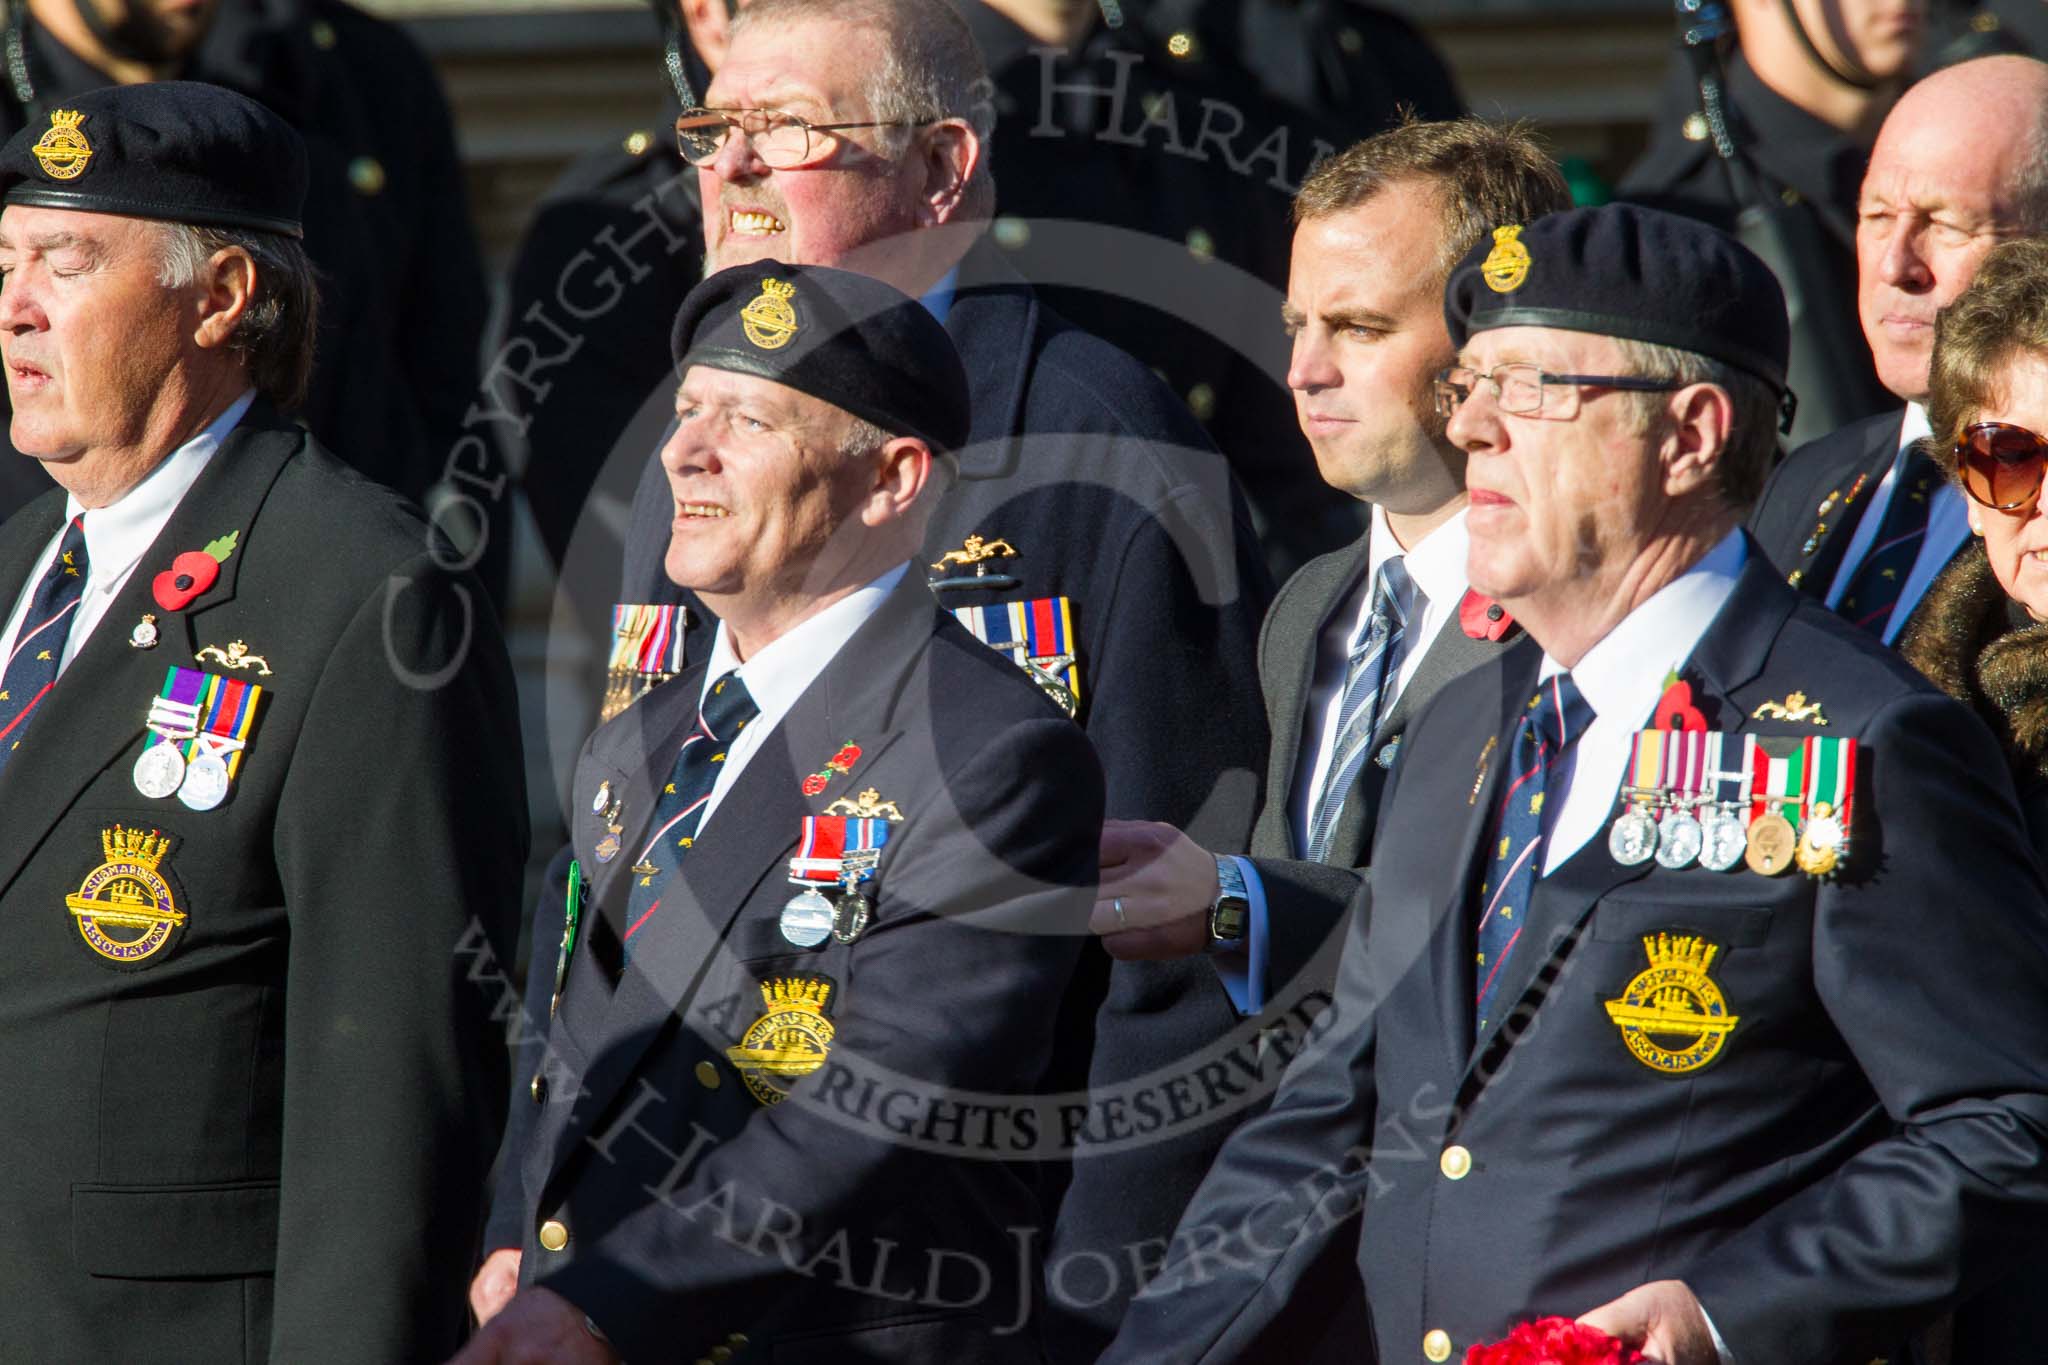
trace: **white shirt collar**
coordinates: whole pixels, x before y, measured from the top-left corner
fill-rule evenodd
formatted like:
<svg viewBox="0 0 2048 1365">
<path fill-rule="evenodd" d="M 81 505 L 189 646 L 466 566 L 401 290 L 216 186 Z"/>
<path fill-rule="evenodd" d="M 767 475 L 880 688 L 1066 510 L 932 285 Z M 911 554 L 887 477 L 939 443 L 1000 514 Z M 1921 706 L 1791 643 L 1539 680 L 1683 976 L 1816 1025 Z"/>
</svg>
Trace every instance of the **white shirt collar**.
<svg viewBox="0 0 2048 1365">
<path fill-rule="evenodd" d="M 797 625 L 754 654 L 744 665 L 738 661 L 725 622 L 718 625 L 704 681 L 704 688 L 736 668 L 761 714 L 751 729 L 765 733 L 783 716 L 851 637 L 870 618 L 910 568 L 906 561 Z"/>
<path fill-rule="evenodd" d="M 247 412 L 256 395 L 252 388 L 244 392 L 199 433 L 176 449 L 117 501 L 103 508 L 84 510 L 74 495 L 66 499 L 66 522 L 82 514 L 90 578 L 101 583 L 121 582 L 154 541 L 223 441 Z"/>
<path fill-rule="evenodd" d="M 1632 611 L 1568 670 L 1597 717 L 1632 724 L 1653 711 L 1669 674 L 1685 663 L 1730 595 L 1748 554 L 1740 528 L 1731 531 L 1695 564 Z M 1539 675 L 1540 681 L 1567 670 L 1546 651 Z"/>
<path fill-rule="evenodd" d="M 1425 535 L 1413 548 L 1403 551 L 1389 528 L 1383 507 L 1373 504 L 1368 549 L 1368 597 L 1383 565 L 1391 558 L 1402 557 L 1406 571 L 1420 593 L 1430 604 L 1454 603 L 1461 600 L 1467 589 L 1466 577 L 1469 536 L 1466 523 L 1467 509 L 1462 506 L 1452 517 Z M 1369 619 L 1369 604 L 1361 623 Z"/>
<path fill-rule="evenodd" d="M 1932 435 L 1931 424 L 1926 410 L 1922 404 L 1913 401 L 1907 405 L 1902 422 L 1899 450 L 1901 454 L 1916 441 Z"/>
</svg>

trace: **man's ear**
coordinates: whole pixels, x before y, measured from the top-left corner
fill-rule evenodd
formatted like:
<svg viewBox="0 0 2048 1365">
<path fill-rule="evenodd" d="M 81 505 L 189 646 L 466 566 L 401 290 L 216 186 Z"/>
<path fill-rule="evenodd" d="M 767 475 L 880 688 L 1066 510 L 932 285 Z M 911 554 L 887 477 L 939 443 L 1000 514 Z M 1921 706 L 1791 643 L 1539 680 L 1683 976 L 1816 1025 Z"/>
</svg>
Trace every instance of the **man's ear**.
<svg viewBox="0 0 2048 1365">
<path fill-rule="evenodd" d="M 934 475 L 934 456 L 924 441 L 914 437 L 896 437 L 886 442 L 875 458 L 875 473 L 867 503 L 861 514 L 864 524 L 875 527 L 906 517 Z"/>
<path fill-rule="evenodd" d="M 912 145 L 924 175 L 919 210 L 922 226 L 940 225 L 956 219 L 966 205 L 967 189 L 986 152 L 979 136 L 965 119 L 947 118 L 920 130 L 918 141 Z"/>
<path fill-rule="evenodd" d="M 202 348 L 212 349 L 227 346 L 242 316 L 253 303 L 257 282 L 257 266 L 244 248 L 231 246 L 215 252 L 201 273 L 205 293 L 199 304 L 199 316 L 193 339 Z"/>
<path fill-rule="evenodd" d="M 1671 424 L 1664 451 L 1664 482 L 1667 495 L 1685 496 L 1714 485 L 1733 430 L 1734 405 L 1730 394 L 1718 385 L 1702 383 L 1687 386 L 1670 396 L 1669 409 Z"/>
<path fill-rule="evenodd" d="M 727 0 L 679 0 L 681 19 L 692 47 L 708 69 L 715 73 L 723 64 L 730 45 L 730 17 Z"/>
</svg>

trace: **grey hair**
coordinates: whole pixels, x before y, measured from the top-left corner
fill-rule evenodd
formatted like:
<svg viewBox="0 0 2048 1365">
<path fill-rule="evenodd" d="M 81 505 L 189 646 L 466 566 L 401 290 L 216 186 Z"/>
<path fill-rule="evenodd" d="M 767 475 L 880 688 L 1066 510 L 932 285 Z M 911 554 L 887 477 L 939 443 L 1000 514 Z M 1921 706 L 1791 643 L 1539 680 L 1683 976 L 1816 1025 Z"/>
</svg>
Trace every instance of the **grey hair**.
<svg viewBox="0 0 2048 1365">
<path fill-rule="evenodd" d="M 923 124 L 946 118 L 961 118 L 974 130 L 981 149 L 978 164 L 963 193 L 962 212 L 967 218 L 985 218 L 993 211 L 995 192 L 993 173 L 994 87 L 973 35 L 950 0 L 754 0 L 735 19 L 730 33 L 735 37 L 753 24 L 828 20 L 873 31 L 882 37 L 882 62 L 867 81 L 868 116 L 877 121 Z M 879 143 L 891 157 L 901 156 L 913 139 L 915 128 L 880 129 Z"/>
<path fill-rule="evenodd" d="M 304 402 L 311 377 L 318 320 L 318 283 L 310 258 L 299 240 L 270 232 L 164 222 L 161 226 L 158 283 L 168 289 L 182 289 L 196 283 L 219 251 L 239 248 L 253 260 L 256 273 L 256 288 L 227 345 L 244 358 L 252 384 L 282 411 L 290 412 Z"/>
<path fill-rule="evenodd" d="M 1755 503 L 1774 460 L 1778 443 L 1779 401 L 1777 393 L 1760 377 L 1695 352 L 1624 338 L 1614 338 L 1627 372 L 1684 386 L 1703 383 L 1718 386 L 1729 394 L 1733 408 L 1730 436 L 1718 465 L 1719 493 L 1726 503 L 1741 510 Z M 1617 396 L 1631 403 L 1634 429 L 1639 435 L 1649 433 L 1666 412 L 1667 393 L 1624 392 Z"/>
</svg>

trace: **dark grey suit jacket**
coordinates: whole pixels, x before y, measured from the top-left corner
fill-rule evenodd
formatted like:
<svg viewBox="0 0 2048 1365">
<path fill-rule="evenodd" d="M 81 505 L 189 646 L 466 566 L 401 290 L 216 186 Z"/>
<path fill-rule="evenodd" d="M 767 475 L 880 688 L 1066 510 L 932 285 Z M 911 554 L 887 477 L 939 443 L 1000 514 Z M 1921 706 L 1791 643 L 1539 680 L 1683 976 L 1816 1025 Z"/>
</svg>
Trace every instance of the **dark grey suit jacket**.
<svg viewBox="0 0 2048 1365">
<path fill-rule="evenodd" d="M 1260 674 L 1272 741 L 1261 808 L 1249 850 L 1266 895 L 1268 922 L 1268 976 L 1274 1001 L 1293 1000 L 1332 983 L 1343 917 L 1370 860 L 1373 826 L 1394 765 L 1368 760 L 1343 806 L 1328 861 L 1307 861 L 1296 844 L 1289 813 L 1296 784 L 1309 776 L 1298 769 L 1304 731 L 1315 722 L 1309 713 L 1320 634 L 1369 572 L 1370 532 L 1349 546 L 1311 561 L 1286 583 L 1265 618 L 1259 646 Z M 1498 642 L 1469 636 L 1454 620 L 1430 642 L 1416 672 L 1377 727 L 1370 746 L 1376 757 L 1401 739 L 1414 715 L 1451 679 L 1501 652 L 1522 634 L 1513 628 Z M 1314 967 L 1327 944 L 1326 961 Z"/>
</svg>

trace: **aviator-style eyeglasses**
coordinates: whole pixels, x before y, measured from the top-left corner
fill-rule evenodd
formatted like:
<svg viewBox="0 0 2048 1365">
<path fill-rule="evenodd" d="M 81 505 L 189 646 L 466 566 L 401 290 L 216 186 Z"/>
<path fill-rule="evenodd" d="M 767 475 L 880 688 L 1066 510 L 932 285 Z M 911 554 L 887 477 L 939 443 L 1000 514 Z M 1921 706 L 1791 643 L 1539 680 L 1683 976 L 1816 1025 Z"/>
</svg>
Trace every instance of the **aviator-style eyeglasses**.
<svg viewBox="0 0 2048 1365">
<path fill-rule="evenodd" d="M 1535 414 L 1544 410 L 1547 389 L 1562 386 L 1584 386 L 1646 392 L 1673 391 L 1683 386 L 1674 380 L 1612 375 L 1551 373 L 1531 363 L 1504 363 L 1484 372 L 1457 365 L 1439 372 L 1434 385 L 1437 414 L 1448 419 L 1483 381 L 1503 411 L 1520 415 Z"/>
<path fill-rule="evenodd" d="M 815 124 L 784 111 L 772 109 L 721 109 L 694 107 L 683 111 L 675 125 L 679 150 L 689 164 L 703 166 L 716 159 L 735 129 L 748 139 L 757 157 L 772 169 L 797 169 L 827 154 L 832 146 L 832 135 L 849 130 L 889 127 L 919 127 L 933 121 L 897 120 Z"/>
</svg>

